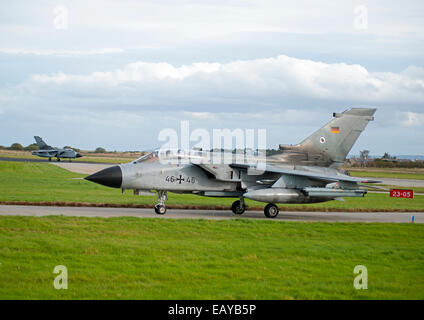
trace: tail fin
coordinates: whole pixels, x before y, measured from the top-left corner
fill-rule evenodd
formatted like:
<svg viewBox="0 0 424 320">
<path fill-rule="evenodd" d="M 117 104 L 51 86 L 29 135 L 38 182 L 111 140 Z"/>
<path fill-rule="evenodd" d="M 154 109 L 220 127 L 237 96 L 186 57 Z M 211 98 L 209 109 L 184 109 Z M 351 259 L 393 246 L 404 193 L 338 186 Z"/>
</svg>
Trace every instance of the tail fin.
<svg viewBox="0 0 424 320">
<path fill-rule="evenodd" d="M 34 136 L 34 138 L 40 150 L 44 150 L 51 149 L 53 148 L 51 147 L 44 142 L 41 137 L 37 136 Z"/>
<path fill-rule="evenodd" d="M 340 113 L 333 113 L 334 118 L 330 122 L 307 138 L 298 145 L 299 149 L 305 151 L 309 154 L 314 153 L 322 155 L 333 162 L 343 162 L 361 133 L 365 128 L 370 120 L 371 122 L 376 109 L 366 108 L 352 108 Z"/>
</svg>

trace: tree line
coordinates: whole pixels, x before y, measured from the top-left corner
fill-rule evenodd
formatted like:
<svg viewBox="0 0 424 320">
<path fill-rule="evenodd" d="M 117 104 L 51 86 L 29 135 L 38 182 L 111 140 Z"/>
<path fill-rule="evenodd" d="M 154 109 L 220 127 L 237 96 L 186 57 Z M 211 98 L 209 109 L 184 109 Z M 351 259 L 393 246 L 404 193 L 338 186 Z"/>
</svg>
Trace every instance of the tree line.
<svg viewBox="0 0 424 320">
<path fill-rule="evenodd" d="M 0 145 L 0 150 L 5 150 L 24 151 L 34 151 L 39 149 L 38 145 L 35 143 L 29 144 L 29 145 L 25 147 L 21 144 L 16 142 L 16 143 L 11 144 L 9 147 Z M 106 153 L 107 151 L 105 148 L 101 147 L 97 147 L 94 151 L 94 153 Z M 72 149 L 77 152 L 80 152 L 81 150 L 77 148 L 69 146 L 65 146 L 62 148 L 68 149 Z"/>
</svg>

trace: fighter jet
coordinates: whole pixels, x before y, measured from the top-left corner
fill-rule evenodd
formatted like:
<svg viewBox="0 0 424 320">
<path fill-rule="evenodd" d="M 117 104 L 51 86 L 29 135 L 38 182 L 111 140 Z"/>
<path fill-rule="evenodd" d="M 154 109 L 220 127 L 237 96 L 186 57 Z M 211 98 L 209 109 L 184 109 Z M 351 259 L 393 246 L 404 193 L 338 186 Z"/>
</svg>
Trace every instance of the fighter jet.
<svg viewBox="0 0 424 320">
<path fill-rule="evenodd" d="M 340 113 L 334 113 L 330 122 L 298 144 L 294 145 L 280 145 L 278 153 L 258 159 L 246 157 L 240 162 L 232 153 L 230 163 L 215 164 L 211 159 L 216 159 L 214 152 L 197 150 L 186 155 L 180 152 L 176 153 L 161 150 L 150 153 L 130 163 L 110 167 L 88 176 L 84 179 L 110 187 L 121 188 L 123 192 L 127 189 L 133 189 L 135 195 L 153 195 L 152 190 L 157 191 L 158 201 L 154 208 L 157 214 L 166 214 L 167 192 L 194 194 L 200 196 L 238 198 L 232 205 L 232 212 L 237 215 L 243 214 L 246 209 L 245 198 L 267 203 L 264 209 L 265 217 L 274 218 L 280 213 L 277 204 L 286 203 L 302 204 L 323 202 L 334 200 L 343 200 L 343 197 L 363 197 L 368 192 L 362 183 L 374 183 L 378 181 L 354 177 L 338 169 L 344 162 L 349 152 L 361 133 L 373 118 L 376 109 L 364 108 L 352 108 Z M 174 160 L 169 162 L 163 160 Z"/>
<path fill-rule="evenodd" d="M 70 159 L 68 160 L 82 157 L 83 156 L 72 149 L 65 148 L 61 149 L 57 148 L 54 148 L 48 145 L 43 141 L 41 137 L 37 136 L 34 136 L 36 142 L 39 148 L 39 150 L 33 151 L 32 154 L 38 156 L 46 158 L 48 158 L 50 162 L 54 156 L 58 160 L 56 161 L 60 161 L 61 158 L 65 158 Z"/>
</svg>

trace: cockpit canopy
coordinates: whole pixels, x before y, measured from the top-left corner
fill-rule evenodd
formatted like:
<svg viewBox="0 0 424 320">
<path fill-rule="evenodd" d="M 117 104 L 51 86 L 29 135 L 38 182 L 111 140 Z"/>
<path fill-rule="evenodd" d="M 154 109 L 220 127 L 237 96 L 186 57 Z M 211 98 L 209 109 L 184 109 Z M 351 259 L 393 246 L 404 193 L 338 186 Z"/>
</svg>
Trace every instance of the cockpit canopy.
<svg viewBox="0 0 424 320">
<path fill-rule="evenodd" d="M 158 151 L 154 151 L 144 155 L 133 162 L 134 164 L 138 163 L 149 162 L 157 162 L 159 159 L 158 155 Z"/>
<path fill-rule="evenodd" d="M 149 153 L 144 155 L 133 162 L 134 164 L 141 163 L 151 163 L 159 161 L 167 163 L 169 162 L 173 162 L 185 159 L 189 160 L 195 158 L 203 158 L 209 154 L 205 151 L 197 150 L 191 150 L 187 151 L 179 149 L 171 150 L 161 149 Z"/>
</svg>

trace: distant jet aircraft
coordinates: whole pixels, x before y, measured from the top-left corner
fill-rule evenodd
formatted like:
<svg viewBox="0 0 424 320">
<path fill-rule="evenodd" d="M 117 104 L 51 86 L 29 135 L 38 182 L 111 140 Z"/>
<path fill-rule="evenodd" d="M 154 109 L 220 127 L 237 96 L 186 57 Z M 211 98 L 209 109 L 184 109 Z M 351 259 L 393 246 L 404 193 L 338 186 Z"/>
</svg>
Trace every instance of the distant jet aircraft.
<svg viewBox="0 0 424 320">
<path fill-rule="evenodd" d="M 130 163 L 110 167 L 86 177 L 87 180 L 111 187 L 134 190 L 134 195 L 151 195 L 154 189 L 158 195 L 158 202 L 154 209 L 157 214 L 164 214 L 166 210 L 167 191 L 213 197 L 240 198 L 231 205 L 234 214 L 241 215 L 246 211 L 245 198 L 268 203 L 264 209 L 265 217 L 274 218 L 280 213 L 276 203 L 290 203 L 299 204 L 323 202 L 333 200 L 343 200 L 342 197 L 363 197 L 367 192 L 360 183 L 372 183 L 377 181 L 354 177 L 337 169 L 344 163 L 347 155 L 361 133 L 373 118 L 376 109 L 362 108 L 352 108 L 340 113 L 334 113 L 330 122 L 297 145 L 280 145 L 278 153 L 262 158 L 262 160 L 245 158 L 240 162 L 234 154 L 230 154 L 230 164 L 213 164 L 214 152 L 199 151 L 188 155 L 184 164 L 168 164 L 161 161 L 168 156 L 183 159 L 184 155 L 178 154 L 174 155 L 156 151 Z"/>
<path fill-rule="evenodd" d="M 41 137 L 37 136 L 34 136 L 36 142 L 39 148 L 39 150 L 33 151 L 32 154 L 38 156 L 46 158 L 48 158 L 50 162 L 53 157 L 57 158 L 57 161 L 60 161 L 61 158 L 72 159 L 82 157 L 82 155 L 81 155 L 72 149 L 65 148 L 61 149 L 57 148 L 54 148 L 48 145 L 43 141 Z"/>
</svg>

